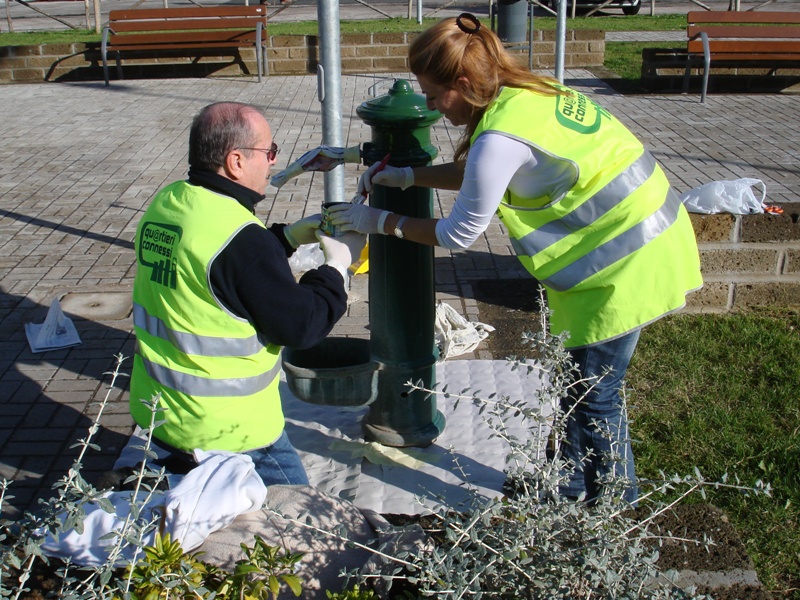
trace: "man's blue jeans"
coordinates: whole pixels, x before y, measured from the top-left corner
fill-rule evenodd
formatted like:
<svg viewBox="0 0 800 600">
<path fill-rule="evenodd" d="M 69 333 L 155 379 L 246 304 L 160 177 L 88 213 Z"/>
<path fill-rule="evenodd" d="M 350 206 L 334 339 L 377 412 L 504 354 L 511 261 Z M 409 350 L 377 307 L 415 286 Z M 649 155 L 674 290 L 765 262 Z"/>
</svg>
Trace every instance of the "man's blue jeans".
<svg viewBox="0 0 800 600">
<path fill-rule="evenodd" d="M 572 350 L 568 350 L 579 369 L 579 379 L 601 375 L 607 366 L 613 369 L 583 398 L 587 388 L 591 383 L 579 385 L 561 404 L 564 412 L 574 409 L 567 423 L 565 439 L 561 446 L 563 457 L 574 462 L 576 466 L 568 484 L 561 489 L 562 495 L 576 499 L 585 490 L 587 500 L 595 499 L 602 491 L 597 483 L 597 479 L 612 472 L 629 480 L 623 496 L 626 501 L 635 503 L 638 497 L 633 455 L 629 435 L 627 418 L 622 409 L 621 387 L 630 361 L 639 339 L 640 330 L 636 330 L 619 338 L 594 346 Z M 622 458 L 618 461 L 608 460 L 613 454 Z M 590 449 L 593 455 L 585 458 Z"/>
<path fill-rule="evenodd" d="M 307 485 L 309 481 L 297 451 L 292 445 L 285 430 L 284 430 L 279 438 L 270 446 L 249 451 L 242 453 L 251 457 L 254 462 L 256 471 L 267 486 L 279 484 L 298 485 Z"/>
</svg>

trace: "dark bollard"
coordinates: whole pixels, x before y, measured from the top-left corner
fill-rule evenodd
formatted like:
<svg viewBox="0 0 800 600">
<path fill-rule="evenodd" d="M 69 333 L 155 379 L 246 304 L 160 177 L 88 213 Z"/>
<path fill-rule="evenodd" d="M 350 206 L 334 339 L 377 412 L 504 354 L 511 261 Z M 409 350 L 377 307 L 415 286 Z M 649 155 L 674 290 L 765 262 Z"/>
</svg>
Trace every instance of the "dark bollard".
<svg viewBox="0 0 800 600">
<path fill-rule="evenodd" d="M 389 236 L 373 235 L 369 242 L 369 304 L 371 357 L 378 370 L 377 396 L 363 422 L 366 437 L 385 445 L 397 447 L 430 445 L 441 433 L 445 425 L 444 416 L 437 410 L 435 398 L 419 391 L 412 391 L 405 385 L 408 380 L 419 381 L 428 388 L 435 382 L 435 365 L 437 358 L 434 335 L 435 307 L 433 248 Z M 409 81 L 397 80 L 388 94 L 363 103 L 357 109 L 358 116 L 372 128 L 372 142 L 364 144 L 364 160 L 367 165 L 380 161 L 388 152 L 391 156 L 389 164 L 396 167 L 429 165 L 437 153 L 430 143 L 430 126 L 442 116 L 438 112 L 426 110 L 424 97 L 414 93 Z M 370 205 L 413 217 L 430 218 L 433 213 L 432 190 L 413 186 L 404 191 L 376 185 L 370 197 Z"/>
<path fill-rule="evenodd" d="M 526 34 L 527 30 L 528 0 L 498 0 L 496 5 L 497 17 L 497 32 L 498 36 L 503 42 L 510 43 L 518 43 L 525 42 L 527 38 Z"/>
</svg>

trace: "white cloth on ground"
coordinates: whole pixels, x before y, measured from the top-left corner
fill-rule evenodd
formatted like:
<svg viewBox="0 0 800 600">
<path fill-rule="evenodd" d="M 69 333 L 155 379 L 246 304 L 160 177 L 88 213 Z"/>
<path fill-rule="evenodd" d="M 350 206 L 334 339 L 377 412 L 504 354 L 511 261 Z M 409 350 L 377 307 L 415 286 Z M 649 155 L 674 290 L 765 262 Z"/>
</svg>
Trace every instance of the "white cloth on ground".
<svg viewBox="0 0 800 600">
<path fill-rule="evenodd" d="M 186 475 L 174 489 L 155 493 L 141 510 L 140 522 L 159 521 L 163 515 L 163 533 L 169 533 L 171 538 L 180 541 L 183 551 L 190 551 L 200 546 L 211 533 L 226 527 L 239 515 L 259 510 L 266 500 L 267 488 L 255 470 L 251 456 L 231 452 L 195 450 L 195 457 L 199 464 Z M 121 532 L 131 511 L 132 495 L 130 491 L 108 493 L 107 497 L 115 509 L 111 514 L 95 503 L 87 505 L 82 533 L 72 529 L 56 537 L 49 535 L 42 546 L 45 555 L 71 559 L 73 563 L 84 566 L 102 565 L 107 561 L 109 548 L 116 543 L 116 536 L 108 535 Z M 118 564 L 132 561 L 136 548 L 129 545 L 123 549 Z M 156 531 L 155 527 L 143 538 L 143 545 L 153 545 Z M 139 491 L 136 501 L 145 502 L 148 493 Z"/>
<path fill-rule="evenodd" d="M 435 339 L 439 352 L 439 361 L 471 352 L 496 328 L 480 322 L 471 322 L 462 316 L 451 306 L 443 302 L 439 302 L 436 307 L 435 318 Z"/>
</svg>

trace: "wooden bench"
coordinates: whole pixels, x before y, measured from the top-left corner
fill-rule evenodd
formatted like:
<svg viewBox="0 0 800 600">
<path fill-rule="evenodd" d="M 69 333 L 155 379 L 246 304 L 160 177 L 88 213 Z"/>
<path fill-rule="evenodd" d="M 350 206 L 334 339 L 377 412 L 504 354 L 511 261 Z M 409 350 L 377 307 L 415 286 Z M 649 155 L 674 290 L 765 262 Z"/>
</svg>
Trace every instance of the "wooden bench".
<svg viewBox="0 0 800 600">
<path fill-rule="evenodd" d="M 702 64 L 702 81 L 701 102 L 705 102 L 708 86 L 709 73 L 712 65 L 716 67 L 768 67 L 773 75 L 778 68 L 800 66 L 800 12 L 689 11 L 687 15 L 687 60 L 684 77 L 684 92 L 688 91 L 689 77 L 692 68 Z"/>
<path fill-rule="evenodd" d="M 123 55 L 157 57 L 171 54 L 237 52 L 242 48 L 251 47 L 255 49 L 259 83 L 266 71 L 266 29 L 267 21 L 265 5 L 248 6 L 230 6 L 111 10 L 108 23 L 103 32 L 101 51 L 105 83 L 109 86 L 107 55 L 114 54 L 116 58 L 118 78 L 122 79 L 121 59 Z"/>
</svg>

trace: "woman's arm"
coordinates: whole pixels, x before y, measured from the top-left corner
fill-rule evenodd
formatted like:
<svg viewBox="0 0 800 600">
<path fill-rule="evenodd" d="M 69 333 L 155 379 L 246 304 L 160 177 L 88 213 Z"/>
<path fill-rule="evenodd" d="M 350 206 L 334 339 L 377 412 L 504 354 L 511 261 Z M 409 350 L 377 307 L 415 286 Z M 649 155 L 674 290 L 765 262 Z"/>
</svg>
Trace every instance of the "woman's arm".
<svg viewBox="0 0 800 600">
<path fill-rule="evenodd" d="M 414 186 L 433 188 L 452 190 L 459 190 L 462 184 L 464 173 L 463 164 L 451 162 L 450 163 L 421 167 L 416 167 L 412 169 L 414 176 Z"/>
<path fill-rule="evenodd" d="M 414 167 L 415 185 L 426 187 L 435 180 L 442 181 L 449 177 L 452 183 L 458 177 L 460 186 L 447 188 L 437 183 L 434 187 L 444 189 L 458 189 L 459 193 L 452 210 L 448 216 L 442 219 L 425 219 L 407 218 L 402 225 L 404 239 L 427 245 L 436 245 L 448 248 L 467 248 L 485 231 L 497 209 L 513 177 L 523 168 L 532 169 L 537 162 L 528 145 L 500 134 L 488 133 L 480 136 L 470 150 L 465 170 L 452 163 L 427 167 Z M 390 213 L 384 224 L 384 233 L 392 235 L 402 215 Z M 423 178 L 424 184 L 416 181 L 418 171 Z"/>
</svg>

